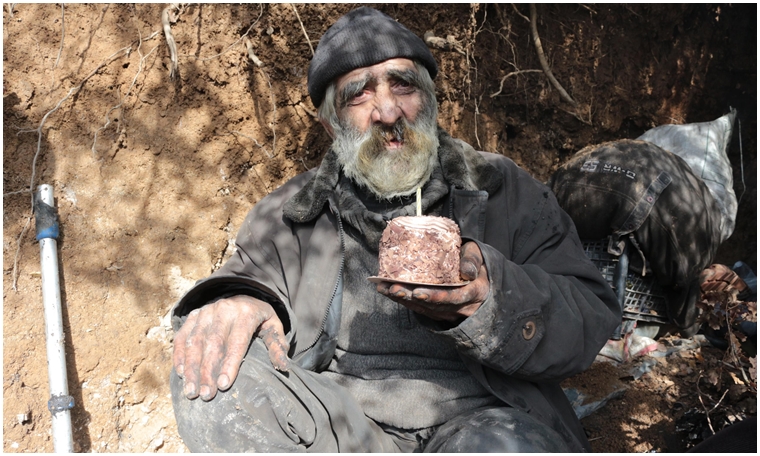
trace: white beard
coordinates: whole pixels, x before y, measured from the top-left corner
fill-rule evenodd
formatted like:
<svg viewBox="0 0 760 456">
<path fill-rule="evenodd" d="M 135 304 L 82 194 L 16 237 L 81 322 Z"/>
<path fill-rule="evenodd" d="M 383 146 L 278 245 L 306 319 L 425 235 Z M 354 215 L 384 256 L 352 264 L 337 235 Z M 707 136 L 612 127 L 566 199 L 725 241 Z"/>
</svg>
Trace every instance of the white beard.
<svg viewBox="0 0 760 456">
<path fill-rule="evenodd" d="M 368 189 L 379 198 L 389 200 L 395 197 L 410 195 L 427 182 L 438 160 L 438 148 L 439 144 L 435 119 L 423 109 L 415 124 L 410 124 L 401 118 L 394 127 L 373 126 L 363 133 L 342 122 L 340 127 L 335 129 L 336 136 L 332 146 L 347 177 L 356 183 Z M 403 140 L 403 147 L 391 152 L 386 149 L 386 141 L 392 138 Z"/>
</svg>

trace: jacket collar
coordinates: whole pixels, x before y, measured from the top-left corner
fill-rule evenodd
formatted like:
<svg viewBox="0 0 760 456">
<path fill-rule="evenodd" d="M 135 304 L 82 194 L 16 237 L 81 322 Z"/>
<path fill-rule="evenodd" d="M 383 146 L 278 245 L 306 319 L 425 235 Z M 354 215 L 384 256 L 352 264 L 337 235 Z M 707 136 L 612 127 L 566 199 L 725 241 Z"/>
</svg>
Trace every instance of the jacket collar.
<svg viewBox="0 0 760 456">
<path fill-rule="evenodd" d="M 476 151 L 468 144 L 458 139 L 452 138 L 449 134 L 439 127 L 438 131 L 439 139 L 439 158 L 444 179 L 451 186 L 465 190 L 476 190 L 485 191 L 492 194 L 499 188 L 503 180 L 503 175 L 498 169 L 489 163 Z M 339 182 L 341 170 L 336 153 L 331 149 L 326 154 L 319 168 L 306 185 L 286 202 L 283 209 L 284 215 L 296 223 L 304 223 L 312 220 L 319 215 L 328 199 L 333 193 Z"/>
</svg>

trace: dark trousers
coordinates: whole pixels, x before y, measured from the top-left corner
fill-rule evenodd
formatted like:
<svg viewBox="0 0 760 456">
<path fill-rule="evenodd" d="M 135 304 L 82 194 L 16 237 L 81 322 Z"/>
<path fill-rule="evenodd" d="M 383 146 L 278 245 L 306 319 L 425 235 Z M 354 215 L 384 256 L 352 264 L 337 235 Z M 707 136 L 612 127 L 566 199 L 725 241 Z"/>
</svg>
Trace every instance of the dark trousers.
<svg viewBox="0 0 760 456">
<path fill-rule="evenodd" d="M 289 373 L 278 372 L 272 366 L 263 343 L 257 339 L 252 345 L 242 365 L 237 379 L 228 391 L 219 393 L 209 402 L 186 399 L 182 393 L 183 382 L 173 370 L 170 378 L 174 409 L 180 435 L 190 450 L 196 452 L 409 452 L 568 452 L 557 433 L 524 413 L 509 407 L 485 407 L 467 412 L 436 428 L 413 431 L 394 429 L 376 423 L 364 415 L 360 406 L 347 390 L 317 373 L 300 369 L 294 362 Z"/>
</svg>

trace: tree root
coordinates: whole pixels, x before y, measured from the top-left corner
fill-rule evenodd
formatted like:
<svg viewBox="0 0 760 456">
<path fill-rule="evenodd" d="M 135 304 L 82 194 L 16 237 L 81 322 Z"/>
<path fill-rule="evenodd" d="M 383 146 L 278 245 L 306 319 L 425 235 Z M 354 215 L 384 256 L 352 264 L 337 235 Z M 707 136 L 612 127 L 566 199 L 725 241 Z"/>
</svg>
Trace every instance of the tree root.
<svg viewBox="0 0 760 456">
<path fill-rule="evenodd" d="M 251 24 L 243 35 L 221 52 L 215 55 L 201 59 L 199 60 L 203 62 L 219 57 L 229 51 L 233 47 L 241 41 L 247 39 L 247 36 L 253 27 L 253 26 L 257 24 L 263 14 L 263 5 L 260 5 L 260 13 L 257 19 Z"/>
<path fill-rule="evenodd" d="M 64 45 L 65 28 L 64 23 L 65 14 L 64 5 L 65 4 L 61 3 L 61 9 L 62 13 L 61 22 L 61 43 L 58 55 L 55 63 L 53 67 L 54 70 L 57 66 L 60 60 L 62 53 Z"/>
<path fill-rule="evenodd" d="M 296 7 L 295 4 L 292 4 L 293 9 L 298 20 L 307 42 L 311 51 L 312 57 L 314 54 L 314 50 L 312 46 L 311 41 L 306 31 L 302 21 L 301 20 Z"/>
<path fill-rule="evenodd" d="M 15 292 L 17 288 L 18 273 L 17 266 L 20 253 L 20 245 L 23 237 L 33 216 L 34 196 L 34 188 L 36 177 L 36 164 L 41 153 L 42 140 L 43 136 L 43 128 L 49 117 L 59 109 L 63 104 L 67 100 L 73 95 L 79 92 L 87 81 L 105 66 L 109 64 L 118 56 L 122 54 L 129 55 L 132 49 L 131 45 L 122 48 L 113 53 L 97 66 L 84 78 L 75 86 L 70 89 L 65 96 L 56 103 L 56 105 L 43 116 L 37 128 L 30 130 L 21 130 L 16 134 L 27 133 L 36 133 L 38 137 L 37 146 L 32 162 L 32 171 L 30 180 L 29 191 L 31 195 L 31 202 L 32 214 L 28 216 L 26 225 L 17 239 L 17 248 L 16 255 L 14 259 L 13 284 L 12 288 Z M 155 32 L 150 38 L 154 37 L 159 32 Z"/>
<path fill-rule="evenodd" d="M 545 73 L 552 84 L 558 91 L 564 100 L 574 106 L 577 106 L 577 102 L 574 101 L 554 76 L 550 68 L 542 47 L 541 41 L 537 31 L 536 18 L 537 17 L 535 4 L 530 4 L 530 19 L 532 39 L 537 52 L 540 63 Z"/>
<path fill-rule="evenodd" d="M 142 70 L 144 60 L 155 50 L 157 49 L 158 45 L 156 46 L 144 56 L 141 51 L 141 46 L 143 42 L 143 39 L 138 28 L 139 43 L 138 44 L 137 51 L 140 57 L 137 71 L 130 85 L 123 98 L 118 104 L 109 109 L 105 117 L 107 122 L 95 132 L 93 142 L 91 149 L 93 157 L 95 157 L 97 153 L 96 148 L 98 134 L 109 126 L 111 121 L 110 118 L 110 114 L 117 109 L 121 109 L 125 99 L 127 99 L 136 83 L 136 81 Z M 156 31 L 144 40 L 146 41 L 155 37 L 160 32 Z M 119 91 L 120 99 L 121 97 L 121 92 Z"/>
<path fill-rule="evenodd" d="M 459 41 L 454 38 L 454 36 L 450 35 L 445 38 L 436 37 L 433 31 L 426 31 L 423 37 L 424 41 L 429 47 L 449 52 L 456 52 L 464 56 L 467 56 L 467 54 Z"/>
<path fill-rule="evenodd" d="M 162 11 L 161 21 L 167 44 L 169 49 L 171 62 L 170 69 L 170 79 L 174 79 L 178 72 L 178 63 L 176 43 L 171 30 L 171 24 L 176 22 L 182 11 L 178 3 L 172 3 Z"/>
<path fill-rule="evenodd" d="M 17 246 L 14 258 L 13 277 L 12 285 L 11 289 L 14 291 L 18 291 L 17 287 L 18 277 L 18 263 L 20 256 L 20 249 L 21 241 L 26 233 L 29 227 L 33 214 L 28 216 L 25 224 L 17 240 Z"/>
<path fill-rule="evenodd" d="M 273 155 L 268 151 L 267 150 L 265 146 L 261 144 L 254 138 L 239 131 L 235 130 L 234 131 L 230 131 L 230 133 L 244 137 L 252 141 L 256 146 L 265 151 L 269 158 L 273 158 Z"/>
<path fill-rule="evenodd" d="M 270 79 L 268 75 L 263 68 L 259 68 L 259 71 L 265 76 L 270 92 L 270 98 L 273 112 L 273 116 L 270 129 L 271 128 L 273 136 L 272 145 L 272 152 L 270 155 L 271 159 L 276 153 L 276 131 L 277 115 L 277 111 L 275 99 Z"/>
<path fill-rule="evenodd" d="M 493 98 L 502 93 L 503 87 L 504 82 L 510 77 L 528 73 L 542 73 L 544 70 L 531 69 L 529 70 L 520 70 L 511 72 L 506 75 L 502 78 L 500 82 L 500 86 L 498 91 L 490 95 L 490 98 Z"/>
<path fill-rule="evenodd" d="M 248 38 L 245 38 L 245 43 L 247 50 L 247 54 L 249 58 L 253 63 L 265 77 L 270 91 L 270 97 L 273 113 L 273 117 L 271 127 L 273 137 L 272 152 L 270 153 L 254 139 L 239 132 L 233 132 L 253 140 L 256 145 L 264 150 L 267 154 L 269 158 L 272 158 L 276 152 L 276 130 L 277 114 L 275 98 L 274 96 L 270 78 L 263 68 L 263 63 L 254 53 L 252 44 Z"/>
<path fill-rule="evenodd" d="M 245 47 L 246 45 L 247 53 L 249 58 L 253 63 L 256 67 L 260 68 L 263 66 L 263 62 L 255 55 L 252 44 L 248 38 L 246 37 L 244 41 Z"/>
</svg>

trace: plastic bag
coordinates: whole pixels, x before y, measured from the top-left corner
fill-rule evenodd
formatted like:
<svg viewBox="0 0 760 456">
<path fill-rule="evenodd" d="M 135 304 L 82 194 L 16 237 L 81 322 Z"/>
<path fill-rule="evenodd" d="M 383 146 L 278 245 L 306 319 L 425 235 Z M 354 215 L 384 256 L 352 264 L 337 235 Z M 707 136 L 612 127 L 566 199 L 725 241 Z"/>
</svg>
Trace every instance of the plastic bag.
<svg viewBox="0 0 760 456">
<path fill-rule="evenodd" d="M 695 175 L 703 180 L 718 204 L 722 214 L 720 229 L 722 243 L 734 232 L 738 203 L 733 187 L 733 171 L 727 154 L 731 139 L 736 110 L 732 108 L 729 113 L 713 121 L 680 125 L 662 125 L 647 131 L 637 139 L 649 142 L 682 158 L 690 167 Z"/>
</svg>

